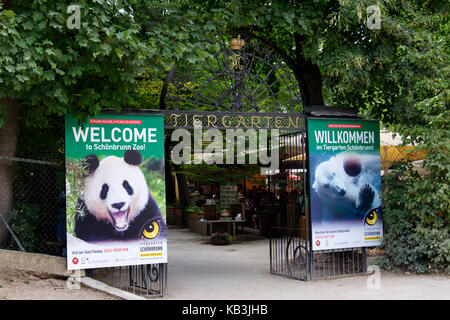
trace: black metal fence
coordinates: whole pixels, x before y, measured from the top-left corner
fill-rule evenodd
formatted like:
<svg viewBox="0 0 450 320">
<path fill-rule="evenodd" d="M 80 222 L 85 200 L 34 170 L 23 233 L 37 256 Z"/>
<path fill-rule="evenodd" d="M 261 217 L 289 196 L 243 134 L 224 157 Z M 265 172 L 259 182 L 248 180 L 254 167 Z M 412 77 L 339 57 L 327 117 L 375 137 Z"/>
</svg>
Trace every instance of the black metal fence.
<svg viewBox="0 0 450 320">
<path fill-rule="evenodd" d="M 167 264 L 151 264 L 105 268 L 89 269 L 86 273 L 92 278 L 105 283 L 109 285 L 134 294 L 146 297 L 153 297 L 162 296 L 166 290 L 167 286 Z"/>
<path fill-rule="evenodd" d="M 298 228 L 287 228 L 271 227 L 270 248 L 270 273 L 281 275 L 303 280 L 310 280 L 311 261 L 310 258 L 309 243 L 302 234 L 305 231 Z"/>
<path fill-rule="evenodd" d="M 271 273 L 303 280 L 313 280 L 340 277 L 350 275 L 365 274 L 367 270 L 367 257 L 365 248 L 356 248 L 314 251 L 312 249 L 310 226 L 310 219 L 308 207 L 308 191 L 307 170 L 306 132 L 302 131 L 279 135 L 279 172 L 268 177 L 270 191 L 272 200 L 269 208 L 270 268 Z"/>
<path fill-rule="evenodd" d="M 365 248 L 335 249 L 331 250 L 311 251 L 310 240 L 310 236 L 306 229 L 294 228 L 284 228 L 272 227 L 270 242 L 270 273 L 291 277 L 300 280 L 314 280 L 336 278 L 367 273 L 367 257 Z"/>
<path fill-rule="evenodd" d="M 312 252 L 311 260 L 313 265 L 312 272 L 312 279 L 324 279 L 347 276 L 362 274 L 367 274 L 367 257 L 365 248 L 350 248 L 348 249 L 340 249 L 316 251 Z"/>
<path fill-rule="evenodd" d="M 0 208 L 5 208 L 5 212 L 0 212 L 0 240 L 0 248 L 60 256 L 66 256 L 65 168 L 63 164 L 46 161 L 18 158 L 0 157 L 0 165 L 7 166 L 10 173 L 8 186 L 6 181 L 2 181 L 4 187 L 10 191 L 0 193 Z M 86 273 L 96 280 L 103 281 L 114 287 L 146 297 L 157 296 L 162 296 L 167 286 L 167 264 L 150 264 L 146 265 L 91 269 Z"/>
</svg>

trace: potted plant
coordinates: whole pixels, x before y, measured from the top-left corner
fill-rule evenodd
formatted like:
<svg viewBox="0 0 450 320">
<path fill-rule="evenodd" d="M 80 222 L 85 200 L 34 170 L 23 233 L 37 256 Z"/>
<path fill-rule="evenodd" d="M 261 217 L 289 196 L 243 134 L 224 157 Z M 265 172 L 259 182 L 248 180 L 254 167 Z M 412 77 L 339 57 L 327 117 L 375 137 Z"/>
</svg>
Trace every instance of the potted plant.
<svg viewBox="0 0 450 320">
<path fill-rule="evenodd" d="M 203 235 L 207 235 L 207 228 L 206 224 L 201 222 L 200 219 L 203 219 L 203 210 L 201 207 L 197 206 L 189 206 L 186 210 L 186 211 L 188 215 L 188 228 L 193 232 L 195 232 Z"/>
<path fill-rule="evenodd" d="M 166 218 L 167 224 L 176 225 L 177 223 L 176 224 L 177 219 L 176 219 L 178 211 L 180 216 L 181 216 L 181 210 L 180 201 L 178 200 L 172 203 L 168 203 L 166 207 Z"/>
<path fill-rule="evenodd" d="M 210 237 L 211 243 L 215 245 L 227 245 L 233 242 L 234 239 L 233 236 L 227 233 L 219 232 L 214 232 Z"/>
<path fill-rule="evenodd" d="M 167 205 L 166 210 L 166 216 L 167 224 L 179 226 L 182 226 L 183 223 L 182 218 L 182 210 L 179 199 L 174 202 Z"/>
<path fill-rule="evenodd" d="M 189 206 L 186 210 L 189 216 L 189 219 L 193 219 L 198 220 L 203 218 L 203 210 L 201 207 L 197 206 Z"/>
</svg>

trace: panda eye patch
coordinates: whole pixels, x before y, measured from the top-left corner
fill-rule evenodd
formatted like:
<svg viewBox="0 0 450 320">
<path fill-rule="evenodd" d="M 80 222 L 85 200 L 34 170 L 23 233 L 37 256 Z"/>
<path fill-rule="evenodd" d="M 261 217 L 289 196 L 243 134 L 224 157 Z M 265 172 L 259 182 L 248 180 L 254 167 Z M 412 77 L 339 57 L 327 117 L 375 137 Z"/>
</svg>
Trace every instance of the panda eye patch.
<svg viewBox="0 0 450 320">
<path fill-rule="evenodd" d="M 103 184 L 102 187 L 100 194 L 100 198 L 103 200 L 105 200 L 106 199 L 109 188 L 107 184 Z"/>
<path fill-rule="evenodd" d="M 133 193 L 133 189 L 129 184 L 127 180 L 124 180 L 122 184 L 125 189 L 129 195 L 132 195 Z"/>
</svg>

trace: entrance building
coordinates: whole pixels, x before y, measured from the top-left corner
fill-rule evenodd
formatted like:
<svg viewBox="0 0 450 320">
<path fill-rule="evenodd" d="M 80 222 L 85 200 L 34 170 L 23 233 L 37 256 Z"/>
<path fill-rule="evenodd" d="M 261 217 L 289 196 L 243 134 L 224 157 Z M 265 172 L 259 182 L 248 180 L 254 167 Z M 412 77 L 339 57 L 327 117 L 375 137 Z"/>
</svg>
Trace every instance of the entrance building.
<svg viewBox="0 0 450 320">
<path fill-rule="evenodd" d="M 125 110 L 124 113 L 146 113 L 163 114 L 165 119 L 165 143 L 166 167 L 173 168 L 174 173 L 166 170 L 166 182 L 174 192 L 167 197 L 177 198 L 183 203 L 182 194 L 188 192 L 186 177 L 178 174 L 185 164 L 192 165 L 208 162 L 223 168 L 250 164 L 266 169 L 258 174 L 264 183 L 259 205 L 253 215 L 245 216 L 245 198 L 252 194 L 252 188 L 239 190 L 244 200 L 241 205 L 242 210 L 227 208 L 233 216 L 241 212 L 241 217 L 249 219 L 256 217 L 262 234 L 270 239 L 270 273 L 305 280 L 311 280 L 367 273 L 367 255 L 363 246 L 321 250 L 313 250 L 311 227 L 309 154 L 307 118 L 360 119 L 359 115 L 349 109 L 306 105 L 301 77 L 295 73 L 287 60 L 272 46 L 260 39 L 241 34 L 229 41 L 219 37 L 207 45 L 207 59 L 193 69 L 187 70 L 181 66 L 174 67 L 168 74 L 161 92 L 160 110 Z M 130 284 L 139 279 L 139 286 L 151 294 L 163 294 L 167 279 L 167 266 L 140 266 L 128 271 Z M 187 212 L 180 218 L 176 218 L 175 213 L 168 209 L 167 218 L 169 223 L 187 225 Z M 189 141 L 180 146 L 182 133 L 173 133 L 180 129 L 185 130 Z M 174 155 L 180 155 L 181 163 L 174 163 Z M 233 132 L 231 147 L 226 144 L 230 142 L 228 132 Z M 243 137 L 241 141 L 243 149 L 239 151 L 239 137 Z M 205 209 L 212 203 L 204 201 Z M 213 215 L 208 220 L 221 218 Z M 256 143 L 256 148 L 252 147 L 252 141 Z"/>
</svg>

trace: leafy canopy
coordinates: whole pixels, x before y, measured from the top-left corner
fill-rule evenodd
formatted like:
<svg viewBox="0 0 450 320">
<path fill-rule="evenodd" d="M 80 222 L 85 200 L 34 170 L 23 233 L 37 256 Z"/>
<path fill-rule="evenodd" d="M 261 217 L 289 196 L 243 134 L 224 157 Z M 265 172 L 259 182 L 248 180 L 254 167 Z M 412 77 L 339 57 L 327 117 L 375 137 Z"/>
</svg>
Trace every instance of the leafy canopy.
<svg viewBox="0 0 450 320">
<path fill-rule="evenodd" d="M 80 6 L 81 20 L 80 29 L 69 29 L 66 23 L 71 14 L 66 11 L 71 2 L 60 0 L 55 1 L 39 0 L 35 1 L 19 0 L 13 2 L 0 1 L 4 9 L 0 13 L 0 98 L 7 97 L 18 99 L 21 103 L 22 114 L 29 125 L 46 127 L 48 114 L 63 115 L 68 112 L 80 119 L 99 112 L 103 108 L 112 108 L 118 110 L 133 103 L 136 89 L 135 77 L 148 72 L 155 74 L 164 73 L 174 62 L 182 60 L 192 64 L 202 58 L 202 38 L 205 25 L 194 23 L 197 13 L 183 10 L 182 2 L 163 0 L 142 1 L 138 0 L 91 1 L 81 0 L 76 3 Z M 6 119 L 4 110 L 0 115 L 0 124 Z"/>
</svg>

